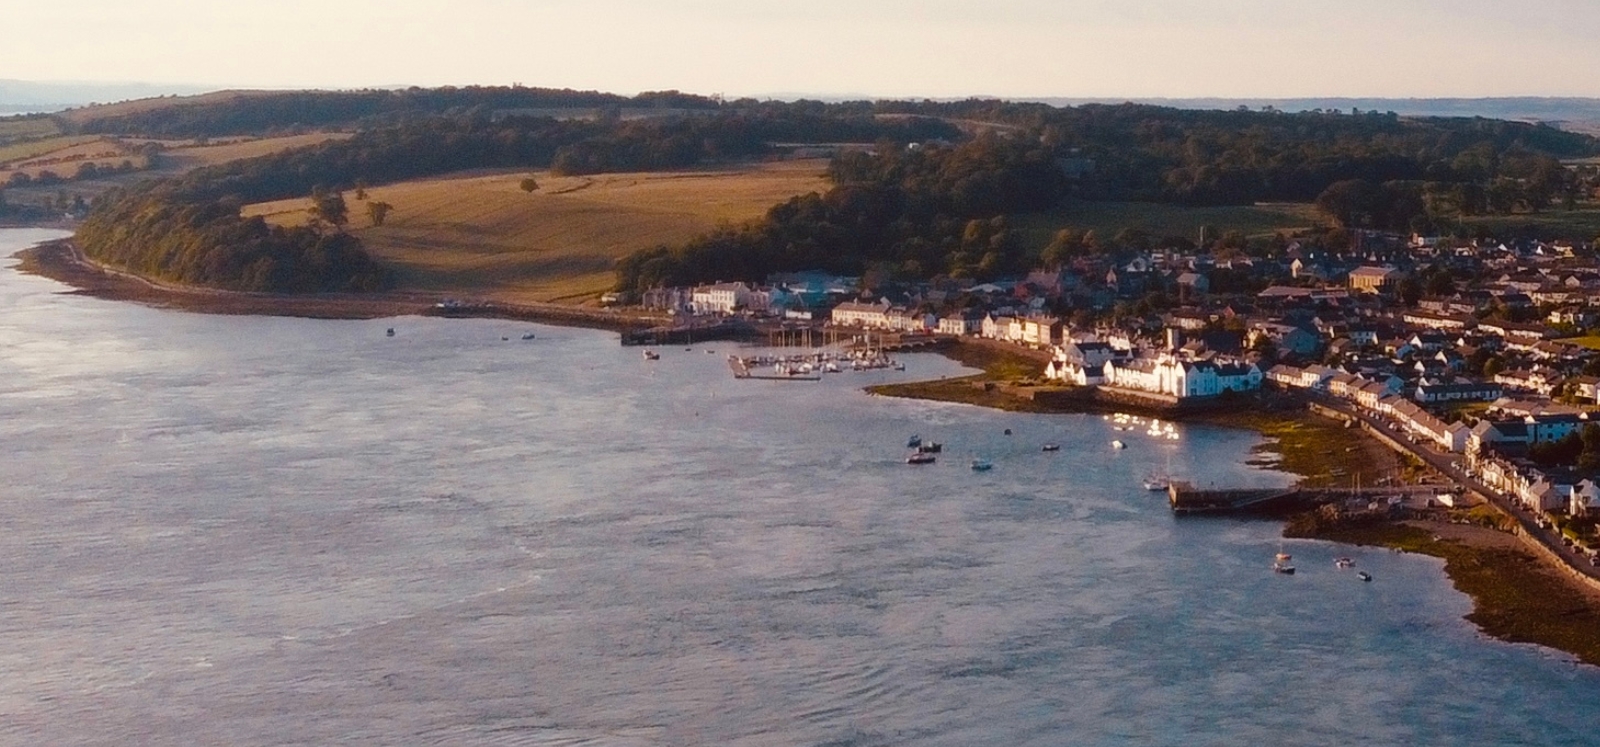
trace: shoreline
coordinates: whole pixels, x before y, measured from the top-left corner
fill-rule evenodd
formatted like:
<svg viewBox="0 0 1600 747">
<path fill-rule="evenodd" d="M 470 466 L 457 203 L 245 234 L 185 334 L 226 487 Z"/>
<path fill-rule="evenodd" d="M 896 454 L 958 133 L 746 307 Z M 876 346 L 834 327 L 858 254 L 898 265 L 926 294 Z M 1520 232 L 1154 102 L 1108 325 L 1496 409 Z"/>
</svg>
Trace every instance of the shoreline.
<svg viewBox="0 0 1600 747">
<path fill-rule="evenodd" d="M 513 304 L 497 302 L 479 304 L 442 312 L 436 305 L 450 297 L 447 293 L 411 291 L 385 291 L 370 293 L 284 294 L 220 290 L 166 283 L 102 266 L 82 255 L 70 237 L 44 242 L 11 255 L 21 260 L 19 271 L 55 280 L 71 287 L 70 293 L 163 308 L 210 314 L 280 316 L 358 320 L 417 315 L 486 317 L 603 329 L 620 332 L 657 325 L 667 320 L 661 317 L 558 304 Z"/>
<path fill-rule="evenodd" d="M 1600 667 L 1600 592 L 1577 581 L 1547 559 L 1536 556 L 1505 526 L 1515 523 L 1486 502 L 1479 507 L 1449 511 L 1450 521 L 1423 518 L 1385 519 L 1366 525 L 1329 527 L 1293 536 L 1351 545 L 1377 546 L 1444 559 L 1444 573 L 1455 589 L 1471 598 L 1473 610 L 1463 617 L 1486 636 L 1508 643 L 1532 643 L 1569 654 L 1584 664 Z M 1142 413 L 1180 422 L 1199 423 L 1252 430 L 1269 440 L 1255 448 L 1248 465 L 1294 473 L 1306 487 L 1346 485 L 1363 471 L 1401 474 L 1409 478 L 1434 475 L 1453 483 L 1450 477 L 1413 461 L 1359 428 L 1345 428 L 1340 421 L 1303 409 L 1281 407 L 1264 398 L 1262 407 L 1183 412 L 1144 408 Z M 960 344 L 939 350 L 955 361 L 985 370 L 981 373 L 959 378 L 870 387 L 873 394 L 955 402 L 1022 412 L 1092 414 L 1117 411 L 1140 412 L 1141 408 L 1082 397 L 1063 406 L 1017 395 L 1016 372 L 1037 355 L 962 355 Z M 1282 523 L 1285 536 L 1290 536 L 1290 519 L 1262 518 Z"/>
<path fill-rule="evenodd" d="M 1297 474 L 1305 486 L 1329 485 L 1366 470 L 1399 472 L 1406 460 L 1363 430 L 1344 428 L 1331 419 L 1269 401 L 1262 407 L 1199 411 L 1174 411 L 1128 403 L 1099 401 L 1086 390 L 1019 384 L 1036 379 L 1045 361 L 1040 352 L 981 342 L 959 341 L 934 351 L 984 372 L 964 377 L 867 387 L 870 394 L 960 403 L 1018 412 L 1099 414 L 1119 411 L 1256 431 L 1267 440 L 1253 450 L 1247 464 Z M 1388 520 L 1374 525 L 1325 529 L 1312 533 L 1310 538 L 1353 545 L 1371 545 L 1441 557 L 1454 588 L 1472 598 L 1474 609 L 1465 618 L 1491 638 L 1514 643 L 1534 643 L 1573 655 L 1583 663 L 1600 667 L 1600 593 L 1576 582 L 1523 548 L 1512 534 L 1496 529 L 1434 521 Z M 20 271 L 53 279 L 73 288 L 69 293 L 200 313 L 289 316 L 326 319 L 369 319 L 410 315 L 440 315 L 434 308 L 444 294 L 392 291 L 373 294 L 328 294 L 305 296 L 213 290 L 165 284 L 102 267 L 82 256 L 68 237 L 19 251 Z M 503 305 L 474 307 L 460 316 L 480 316 L 623 331 L 661 323 L 660 319 L 553 304 L 539 307 Z"/>
</svg>

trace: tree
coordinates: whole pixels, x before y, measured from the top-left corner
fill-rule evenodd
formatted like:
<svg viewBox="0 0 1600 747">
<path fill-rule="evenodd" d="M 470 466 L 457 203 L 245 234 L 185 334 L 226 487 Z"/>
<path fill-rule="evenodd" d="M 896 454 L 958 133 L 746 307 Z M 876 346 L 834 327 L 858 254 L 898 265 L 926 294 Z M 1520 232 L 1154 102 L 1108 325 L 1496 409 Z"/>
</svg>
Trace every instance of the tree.
<svg viewBox="0 0 1600 747">
<path fill-rule="evenodd" d="M 312 198 L 312 205 L 308 211 L 314 219 L 327 223 L 342 231 L 343 227 L 348 221 L 348 207 L 341 193 L 329 191 L 319 186 L 313 189 Z"/>
<path fill-rule="evenodd" d="M 522 179 L 519 185 L 522 190 L 526 192 L 531 193 L 539 189 L 539 185 L 535 179 L 530 176 Z"/>
<path fill-rule="evenodd" d="M 383 225 L 387 215 L 391 211 L 393 206 L 387 202 L 379 201 L 367 202 L 367 210 L 372 226 L 377 227 Z"/>
<path fill-rule="evenodd" d="M 365 179 L 357 179 L 355 183 L 355 199 L 359 201 L 363 201 L 367 200 L 367 188 L 370 186 Z"/>
<path fill-rule="evenodd" d="M 1491 357 L 1483 364 L 1483 375 L 1487 378 L 1492 378 L 1503 371 L 1505 367 L 1504 362 L 1498 357 Z"/>
</svg>

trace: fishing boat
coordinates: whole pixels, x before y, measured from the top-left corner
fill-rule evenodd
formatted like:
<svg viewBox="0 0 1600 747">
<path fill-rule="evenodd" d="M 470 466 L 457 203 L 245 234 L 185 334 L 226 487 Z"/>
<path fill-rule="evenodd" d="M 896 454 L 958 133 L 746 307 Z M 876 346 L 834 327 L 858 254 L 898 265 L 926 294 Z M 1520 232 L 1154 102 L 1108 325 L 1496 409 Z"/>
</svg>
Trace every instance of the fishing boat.
<svg viewBox="0 0 1600 747">
<path fill-rule="evenodd" d="M 942 444 L 937 442 L 930 442 L 932 441 L 922 443 L 915 448 L 921 453 L 942 453 Z"/>
<path fill-rule="evenodd" d="M 908 456 L 906 460 L 906 464 L 917 465 L 932 464 L 937 460 L 933 454 L 919 451 Z"/>
<path fill-rule="evenodd" d="M 1364 582 L 1369 582 L 1372 580 L 1372 576 L 1368 573 L 1364 571 L 1358 571 L 1357 576 L 1359 578 Z"/>
<path fill-rule="evenodd" d="M 535 339 L 535 333 L 529 332 L 522 335 L 521 340 L 531 340 Z"/>
<path fill-rule="evenodd" d="M 650 350 L 643 350 L 643 356 L 645 360 L 658 360 L 660 357 L 659 353 L 654 352 Z"/>
<path fill-rule="evenodd" d="M 1167 490 L 1169 486 L 1169 482 L 1166 478 L 1153 475 L 1145 478 L 1142 482 L 1143 487 L 1147 490 L 1154 491 L 1162 491 Z"/>
<path fill-rule="evenodd" d="M 1060 450 L 1060 445 L 1056 443 L 1044 443 L 1040 449 L 1044 452 L 1055 452 Z"/>
<path fill-rule="evenodd" d="M 990 461 L 983 459 L 974 459 L 971 463 L 971 469 L 976 472 L 981 472 L 991 470 L 993 465 Z"/>
<path fill-rule="evenodd" d="M 393 327 L 387 329 L 386 334 L 387 337 L 394 337 L 396 333 Z"/>
<path fill-rule="evenodd" d="M 1273 568 L 1274 572 L 1286 575 L 1293 575 L 1296 570 L 1294 566 L 1285 564 L 1286 563 L 1274 563 Z"/>
<path fill-rule="evenodd" d="M 1120 440 L 1113 440 L 1111 443 L 1111 447 L 1114 449 L 1122 449 L 1126 448 L 1126 444 Z"/>
<path fill-rule="evenodd" d="M 912 435 L 907 442 L 907 448 L 917 448 L 921 446 L 922 442 L 920 435 Z"/>
<path fill-rule="evenodd" d="M 1348 557 L 1340 557 L 1335 560 L 1335 564 L 1337 568 L 1346 569 L 1353 567 L 1354 561 Z"/>
</svg>

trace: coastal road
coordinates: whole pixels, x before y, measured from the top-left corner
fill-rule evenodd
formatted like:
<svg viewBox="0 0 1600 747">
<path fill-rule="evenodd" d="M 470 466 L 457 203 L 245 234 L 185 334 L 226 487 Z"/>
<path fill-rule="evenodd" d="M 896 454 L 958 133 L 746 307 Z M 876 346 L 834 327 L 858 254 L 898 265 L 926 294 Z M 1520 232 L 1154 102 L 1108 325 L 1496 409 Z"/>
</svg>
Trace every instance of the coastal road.
<svg viewBox="0 0 1600 747">
<path fill-rule="evenodd" d="M 1509 496 L 1491 488 L 1469 474 L 1461 457 L 1440 452 L 1425 444 L 1413 443 L 1408 435 L 1382 419 L 1367 413 L 1348 402 L 1324 395 L 1306 394 L 1307 400 L 1358 420 L 1370 428 L 1384 434 L 1410 454 L 1469 490 L 1482 496 L 1516 521 L 1525 534 L 1533 538 L 1563 560 L 1570 567 L 1585 576 L 1600 581 L 1600 570 L 1587 557 L 1567 545 L 1558 531 L 1542 522 L 1540 517 Z"/>
</svg>

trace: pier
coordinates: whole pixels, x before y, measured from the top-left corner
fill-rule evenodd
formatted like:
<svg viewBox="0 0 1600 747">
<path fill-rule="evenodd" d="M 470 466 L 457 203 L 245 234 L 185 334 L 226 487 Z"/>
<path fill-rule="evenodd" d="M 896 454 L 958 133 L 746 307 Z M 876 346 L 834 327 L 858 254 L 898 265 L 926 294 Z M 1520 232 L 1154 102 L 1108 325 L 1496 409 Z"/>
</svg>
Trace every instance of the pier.
<svg viewBox="0 0 1600 747">
<path fill-rule="evenodd" d="M 729 355 L 728 361 L 735 379 L 787 381 L 820 381 L 822 376 L 795 368 L 786 367 L 771 374 L 758 374 L 751 368 L 750 361 L 735 355 Z"/>
<path fill-rule="evenodd" d="M 1437 489 L 1423 486 L 1360 489 L 1312 488 L 1297 487 L 1264 489 L 1198 489 L 1188 483 L 1174 482 L 1168 486 L 1169 505 L 1175 514 L 1245 514 L 1278 515 L 1311 509 L 1326 504 L 1343 502 L 1374 503 L 1386 504 L 1397 498 L 1404 499 L 1414 496 L 1432 495 Z"/>
</svg>

